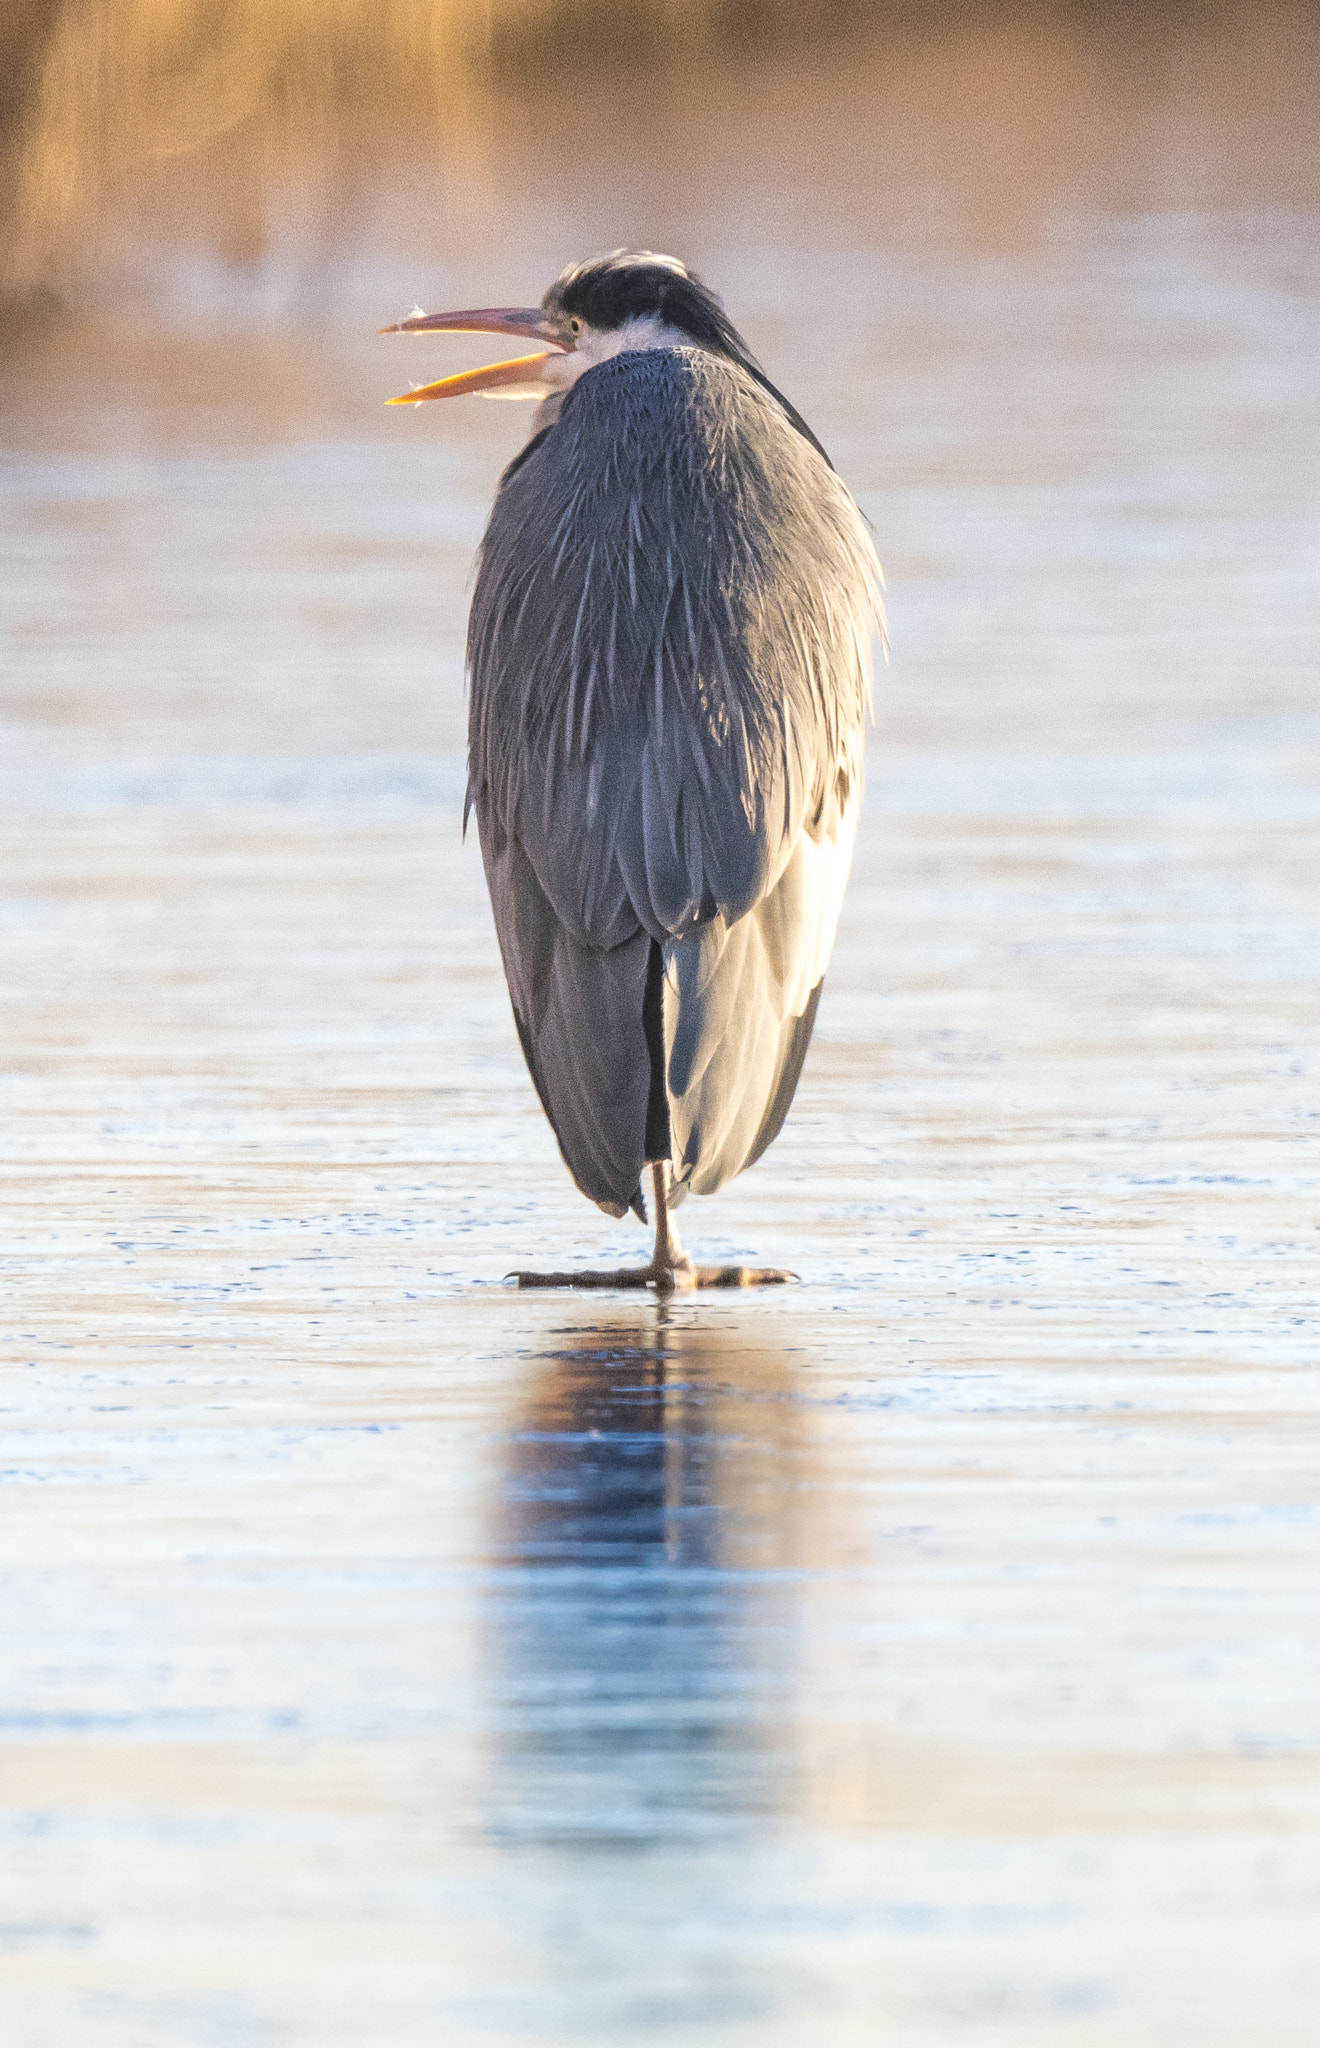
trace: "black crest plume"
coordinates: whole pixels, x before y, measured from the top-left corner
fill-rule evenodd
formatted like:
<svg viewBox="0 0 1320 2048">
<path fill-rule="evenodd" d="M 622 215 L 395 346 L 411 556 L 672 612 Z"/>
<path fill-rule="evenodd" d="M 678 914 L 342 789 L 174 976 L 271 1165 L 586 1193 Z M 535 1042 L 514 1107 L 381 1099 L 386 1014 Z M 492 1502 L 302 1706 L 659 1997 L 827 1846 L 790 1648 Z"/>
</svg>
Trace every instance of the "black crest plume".
<svg viewBox="0 0 1320 2048">
<path fill-rule="evenodd" d="M 576 316 L 596 330 L 612 330 L 633 319 L 653 315 L 687 335 L 697 346 L 737 363 L 779 404 L 793 425 L 832 468 L 829 456 L 799 412 L 772 383 L 728 317 L 718 296 L 675 258 L 643 250 L 623 249 L 569 266 L 543 296 L 542 308 L 549 317 L 566 322 Z"/>
</svg>

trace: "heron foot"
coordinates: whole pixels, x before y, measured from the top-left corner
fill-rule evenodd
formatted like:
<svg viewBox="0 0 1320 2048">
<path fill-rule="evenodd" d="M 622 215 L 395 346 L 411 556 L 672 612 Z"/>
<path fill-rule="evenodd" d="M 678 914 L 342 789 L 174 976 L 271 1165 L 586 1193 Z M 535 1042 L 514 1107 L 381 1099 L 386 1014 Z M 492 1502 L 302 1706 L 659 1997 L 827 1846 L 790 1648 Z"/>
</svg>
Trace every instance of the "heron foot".
<svg viewBox="0 0 1320 2048">
<path fill-rule="evenodd" d="M 637 1289 L 651 1287 L 660 1295 L 702 1288 L 735 1288 L 783 1284 L 798 1280 L 798 1275 L 785 1269 L 748 1267 L 740 1265 L 702 1266 L 685 1261 L 674 1266 L 552 1272 L 517 1271 L 504 1276 L 522 1288 Z"/>
<path fill-rule="evenodd" d="M 797 1280 L 799 1276 L 785 1269 L 738 1266 L 704 1266 L 696 1264 L 682 1246 L 673 1225 L 670 1198 L 671 1169 L 668 1161 L 651 1161 L 655 1206 L 656 1237 L 652 1261 L 645 1267 L 544 1273 L 517 1271 L 504 1276 L 522 1288 L 638 1289 L 650 1287 L 662 1295 L 702 1288 L 739 1288 L 764 1285 L 777 1285 Z"/>
<path fill-rule="evenodd" d="M 750 1267 L 738 1265 L 719 1267 L 700 1266 L 693 1269 L 696 1276 L 692 1283 L 696 1287 L 748 1287 L 794 1283 L 799 1282 L 800 1276 L 788 1269 Z"/>
</svg>

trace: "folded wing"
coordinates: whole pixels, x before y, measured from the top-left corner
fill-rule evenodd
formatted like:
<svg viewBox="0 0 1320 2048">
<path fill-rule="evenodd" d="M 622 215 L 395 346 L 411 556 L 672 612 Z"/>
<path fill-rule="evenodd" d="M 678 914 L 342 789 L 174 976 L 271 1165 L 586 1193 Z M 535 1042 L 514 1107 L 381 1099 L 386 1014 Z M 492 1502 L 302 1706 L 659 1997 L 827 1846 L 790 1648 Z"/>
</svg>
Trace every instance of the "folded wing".
<svg viewBox="0 0 1320 2048">
<path fill-rule="evenodd" d="M 572 1173 L 586 1194 L 614 1210 L 634 1199 L 643 1160 L 651 1064 L 641 1012 L 651 940 L 664 947 L 664 1060 L 676 1178 L 707 1193 L 756 1158 L 779 1129 L 796 1085 L 837 920 L 856 821 L 878 571 L 862 520 L 839 480 L 760 388 L 736 367 L 695 349 L 620 355 L 581 378 L 556 424 L 506 476 L 483 548 L 471 623 L 470 801 L 477 810 L 495 914 L 524 1052 Z"/>
</svg>

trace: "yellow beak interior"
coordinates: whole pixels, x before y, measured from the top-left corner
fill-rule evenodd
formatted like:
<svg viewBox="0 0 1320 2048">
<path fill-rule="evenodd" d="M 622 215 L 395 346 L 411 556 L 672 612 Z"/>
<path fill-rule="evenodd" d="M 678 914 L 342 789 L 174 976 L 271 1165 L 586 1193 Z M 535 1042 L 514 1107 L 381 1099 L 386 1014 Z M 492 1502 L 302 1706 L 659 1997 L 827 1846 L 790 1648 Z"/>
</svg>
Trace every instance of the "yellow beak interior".
<svg viewBox="0 0 1320 2048">
<path fill-rule="evenodd" d="M 534 354 L 458 373 L 387 400 L 388 405 L 418 404 L 435 399 L 473 394 L 512 399 L 542 399 L 549 390 L 542 377 L 543 367 L 558 350 Z"/>
</svg>

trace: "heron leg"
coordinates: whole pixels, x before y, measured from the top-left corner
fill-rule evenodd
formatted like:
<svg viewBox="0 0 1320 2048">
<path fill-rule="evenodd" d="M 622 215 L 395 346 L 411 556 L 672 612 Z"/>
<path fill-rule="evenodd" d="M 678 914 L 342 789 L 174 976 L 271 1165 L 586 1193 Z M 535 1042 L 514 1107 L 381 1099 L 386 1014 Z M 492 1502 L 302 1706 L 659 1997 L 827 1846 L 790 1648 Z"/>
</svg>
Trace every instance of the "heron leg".
<svg viewBox="0 0 1320 2048">
<path fill-rule="evenodd" d="M 680 1243 L 670 1204 L 671 1165 L 668 1160 L 651 1161 L 655 1222 L 655 1239 L 652 1268 L 657 1284 L 661 1284 L 661 1275 L 671 1275 L 671 1285 L 691 1284 L 672 1276 L 692 1273 L 692 1261 Z"/>
<path fill-rule="evenodd" d="M 671 1173 L 669 1160 L 651 1161 L 655 1222 L 655 1241 L 652 1261 L 647 1267 L 544 1273 L 518 1271 L 505 1277 L 516 1280 L 520 1288 L 550 1288 L 571 1287 L 592 1289 L 652 1287 L 661 1294 L 711 1287 L 741 1287 L 785 1283 L 798 1277 L 785 1269 L 732 1266 L 697 1266 L 683 1248 L 675 1226 L 669 1197 Z"/>
<path fill-rule="evenodd" d="M 674 1224 L 669 1199 L 671 1169 L 669 1161 L 653 1162 L 652 1170 L 656 1216 L 656 1238 L 651 1283 L 662 1292 L 718 1287 L 723 1288 L 781 1284 L 797 1279 L 796 1275 L 785 1269 L 732 1266 L 715 1267 L 696 1264 L 682 1246 Z"/>
</svg>

